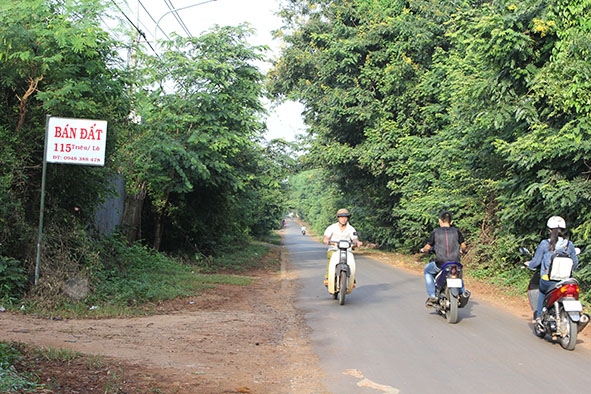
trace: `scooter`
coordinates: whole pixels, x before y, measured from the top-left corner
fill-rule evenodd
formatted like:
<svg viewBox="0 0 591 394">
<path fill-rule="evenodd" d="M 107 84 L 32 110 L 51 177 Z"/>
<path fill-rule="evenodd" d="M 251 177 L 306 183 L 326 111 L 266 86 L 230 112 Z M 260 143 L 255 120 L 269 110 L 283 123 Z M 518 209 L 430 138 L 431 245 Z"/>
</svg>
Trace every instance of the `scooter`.
<svg viewBox="0 0 591 394">
<path fill-rule="evenodd" d="M 565 279 L 557 281 L 553 287 L 546 293 L 541 314 L 541 326 L 534 323 L 534 331 L 535 335 L 541 338 L 545 338 L 546 334 L 550 335 L 553 341 L 558 341 L 562 347 L 567 350 L 574 350 L 576 345 L 578 333 L 582 331 L 589 322 L 590 318 L 588 314 L 584 313 L 581 302 L 579 301 L 580 289 L 578 281 L 573 276 Z M 534 274 L 530 280 L 528 287 L 528 297 L 534 320 L 537 309 L 539 293 L 540 270 L 536 269 Z M 529 250 L 524 247 L 519 248 L 521 254 L 531 256 Z M 578 254 L 581 250 L 576 248 Z"/>
<path fill-rule="evenodd" d="M 441 270 L 435 277 L 435 285 L 437 301 L 431 305 L 438 313 L 446 317 L 447 322 L 451 324 L 457 323 L 458 319 L 458 310 L 466 305 L 470 297 L 470 293 L 467 289 L 462 293 L 464 286 L 462 276 L 463 265 L 459 262 L 447 262 L 442 265 Z"/>
<path fill-rule="evenodd" d="M 306 227 L 301 227 L 301 233 L 304 237 L 306 234 Z"/>
<path fill-rule="evenodd" d="M 347 240 L 341 240 L 339 241 L 330 241 L 338 247 L 338 251 L 333 253 L 329 262 L 328 277 L 328 290 L 335 300 L 337 297 L 340 305 L 344 305 L 346 294 L 350 294 L 355 286 L 355 278 L 356 266 L 354 257 L 351 251 L 353 243 Z"/>
</svg>

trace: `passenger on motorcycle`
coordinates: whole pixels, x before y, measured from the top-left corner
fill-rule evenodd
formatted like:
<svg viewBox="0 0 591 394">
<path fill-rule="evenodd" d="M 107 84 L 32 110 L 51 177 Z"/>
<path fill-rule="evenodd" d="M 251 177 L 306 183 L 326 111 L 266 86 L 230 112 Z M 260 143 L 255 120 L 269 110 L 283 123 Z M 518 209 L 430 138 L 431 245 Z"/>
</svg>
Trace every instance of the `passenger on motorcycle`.
<svg viewBox="0 0 591 394">
<path fill-rule="evenodd" d="M 419 251 L 422 253 L 427 253 L 433 248 L 436 256 L 434 261 L 430 261 L 424 268 L 424 274 L 426 289 L 428 296 L 425 304 L 428 308 L 437 302 L 435 291 L 435 277 L 441 270 L 441 266 L 446 262 L 455 261 L 460 263 L 460 254 L 465 252 L 467 247 L 463 236 L 460 230 L 452 226 L 452 214 L 448 211 L 442 211 L 439 216 L 439 227 L 432 231 L 428 240 L 424 247 Z M 469 297 L 470 291 L 463 289 L 461 297 Z"/>
<path fill-rule="evenodd" d="M 341 240 L 347 240 L 353 243 L 358 247 L 362 247 L 362 242 L 358 240 L 357 232 L 353 226 L 348 222 L 351 215 L 348 210 L 343 208 L 338 210 L 336 214 L 337 222 L 332 224 L 325 229 L 323 243 L 328 245 L 327 258 L 328 258 L 325 276 L 324 279 L 324 285 L 328 287 L 328 277 L 329 265 L 332 254 L 339 249 L 334 245 L 330 244 L 330 241 Z"/>
<path fill-rule="evenodd" d="M 560 252 L 566 252 L 573 262 L 573 271 L 578 266 L 578 258 L 573 242 L 565 238 L 563 233 L 566 228 L 566 222 L 561 216 L 551 216 L 547 222 L 547 227 L 551 238 L 542 240 L 537 248 L 531 261 L 523 263 L 529 268 L 533 270 L 540 266 L 540 275 L 538 304 L 534 322 L 539 326 L 542 326 L 540 320 L 545 294 L 557 283 L 549 279 L 549 271 L 551 260 L 555 253 Z"/>
</svg>

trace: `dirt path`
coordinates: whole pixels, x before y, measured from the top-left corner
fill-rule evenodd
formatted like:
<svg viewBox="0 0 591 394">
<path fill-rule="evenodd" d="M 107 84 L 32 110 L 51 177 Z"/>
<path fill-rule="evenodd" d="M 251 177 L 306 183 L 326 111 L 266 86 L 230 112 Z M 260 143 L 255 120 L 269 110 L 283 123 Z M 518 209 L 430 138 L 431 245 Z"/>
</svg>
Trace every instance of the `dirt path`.
<svg viewBox="0 0 591 394">
<path fill-rule="evenodd" d="M 256 278 L 253 284 L 247 287 L 227 285 L 221 286 L 198 297 L 160 304 L 158 308 L 163 314 L 148 317 L 94 320 L 50 320 L 6 312 L 0 314 L 0 329 L 2 341 L 12 341 L 46 347 L 69 349 L 86 354 L 104 356 L 117 365 L 117 370 L 127 370 L 117 383 L 121 393 L 258 393 L 266 394 L 289 393 L 324 393 L 321 374 L 307 334 L 307 327 L 302 315 L 293 307 L 292 302 L 296 290 L 294 278 L 284 261 L 281 276 L 274 272 L 250 272 L 250 276 Z M 79 365 L 80 371 L 70 371 L 72 388 L 54 393 L 89 393 L 103 392 L 82 379 L 84 365 Z M 126 380 L 133 381 L 134 392 L 124 384 Z M 156 386 L 161 391 L 150 391 Z"/>
</svg>

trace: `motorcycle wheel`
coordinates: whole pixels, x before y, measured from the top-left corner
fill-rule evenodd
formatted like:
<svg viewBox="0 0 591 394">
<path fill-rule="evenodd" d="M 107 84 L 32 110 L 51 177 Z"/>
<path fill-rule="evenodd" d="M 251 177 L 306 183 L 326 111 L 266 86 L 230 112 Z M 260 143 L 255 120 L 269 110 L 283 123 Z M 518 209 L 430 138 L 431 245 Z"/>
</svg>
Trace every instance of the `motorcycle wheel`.
<svg viewBox="0 0 591 394">
<path fill-rule="evenodd" d="M 566 335 L 560 338 L 560 343 L 563 348 L 567 350 L 574 350 L 576 345 L 577 339 L 578 330 L 577 325 L 573 322 L 565 311 L 562 308 L 560 312 L 561 325 L 564 325 L 566 328 Z"/>
<path fill-rule="evenodd" d="M 344 270 L 340 272 L 339 287 L 338 297 L 339 301 L 339 305 L 343 305 L 345 302 L 345 298 L 347 290 L 347 274 Z"/>
<path fill-rule="evenodd" d="M 448 323 L 453 324 L 455 324 L 458 320 L 458 298 L 452 294 L 450 290 L 448 289 L 447 288 L 446 295 L 449 302 L 449 309 L 446 313 L 446 318 Z"/>
</svg>

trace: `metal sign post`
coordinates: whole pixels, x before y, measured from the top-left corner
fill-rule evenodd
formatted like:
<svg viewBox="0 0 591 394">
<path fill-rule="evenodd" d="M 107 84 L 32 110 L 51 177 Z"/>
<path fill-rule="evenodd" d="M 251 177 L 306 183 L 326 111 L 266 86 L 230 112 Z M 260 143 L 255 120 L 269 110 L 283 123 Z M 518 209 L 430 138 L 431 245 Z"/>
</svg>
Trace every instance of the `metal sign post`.
<svg viewBox="0 0 591 394">
<path fill-rule="evenodd" d="M 47 163 L 77 164 L 84 165 L 104 166 L 106 145 L 107 121 L 100 120 L 59 118 L 46 115 L 46 128 L 42 175 L 41 191 L 40 212 L 35 270 L 35 286 L 38 283 L 43 232 L 43 225 L 45 192 Z"/>
<path fill-rule="evenodd" d="M 43 222 L 44 206 L 45 192 L 46 172 L 47 164 L 46 157 L 45 153 L 43 158 L 42 173 L 41 193 L 40 208 L 40 214 L 38 232 L 38 237 L 36 259 L 34 284 L 37 285 L 39 277 L 40 257 L 41 253 L 41 249 Z M 47 152 L 47 138 L 49 127 L 49 123 L 50 115 L 46 115 L 46 130 L 44 148 L 44 152 Z"/>
</svg>

